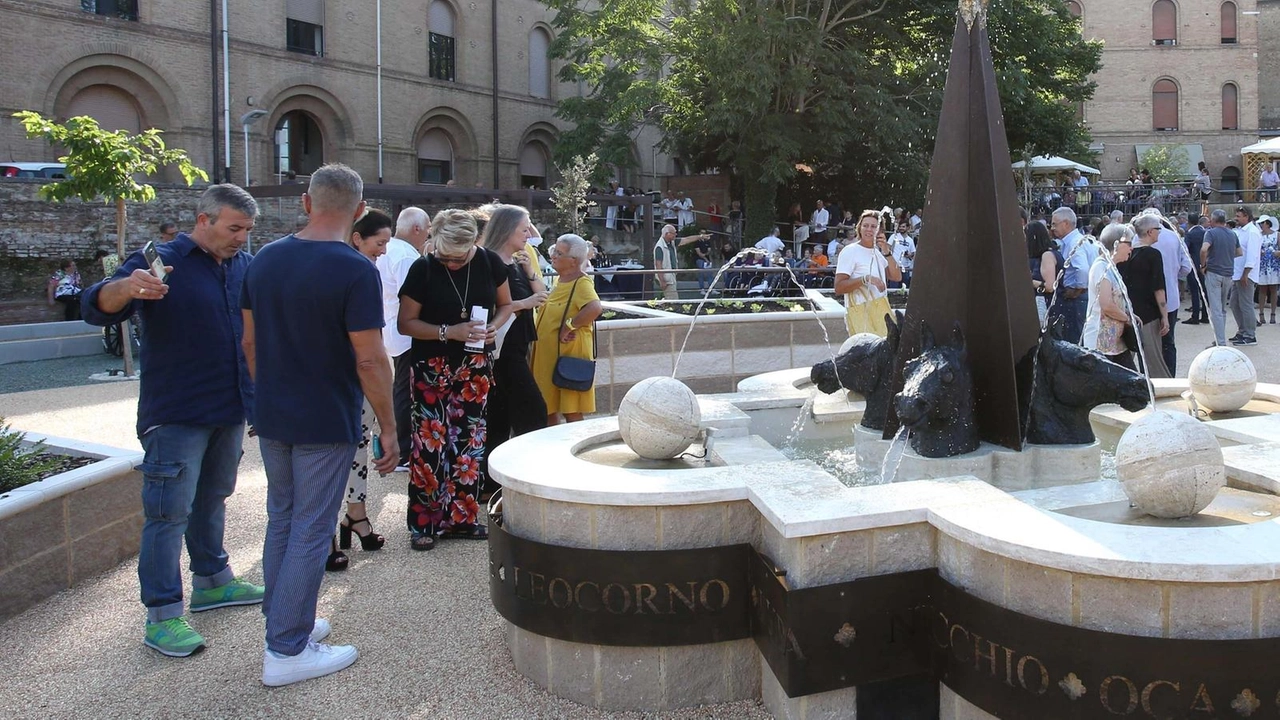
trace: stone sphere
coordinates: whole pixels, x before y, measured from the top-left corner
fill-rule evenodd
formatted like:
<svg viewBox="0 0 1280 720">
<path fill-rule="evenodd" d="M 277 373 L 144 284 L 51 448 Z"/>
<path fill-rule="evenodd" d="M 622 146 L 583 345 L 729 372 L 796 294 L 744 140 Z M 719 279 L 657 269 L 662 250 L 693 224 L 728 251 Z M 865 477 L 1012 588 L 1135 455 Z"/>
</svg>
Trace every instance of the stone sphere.
<svg viewBox="0 0 1280 720">
<path fill-rule="evenodd" d="M 1141 512 L 1160 518 L 1179 518 L 1196 514 L 1209 505 L 1226 482 L 1223 454 L 1215 437 L 1208 427 L 1186 414 L 1157 410 L 1139 419 L 1124 432 L 1116 448 L 1117 473 L 1127 495 Z"/>
<path fill-rule="evenodd" d="M 1235 347 L 1211 347 L 1199 353 L 1189 367 L 1188 378 L 1191 392 L 1199 406 L 1211 412 L 1230 412 L 1240 409 L 1252 399 L 1257 383 L 1257 372 L 1249 357 Z"/>
<path fill-rule="evenodd" d="M 639 456 L 649 459 L 671 459 L 683 453 L 697 438 L 700 432 L 700 409 L 695 393 L 681 381 L 668 377 L 651 377 L 639 382 L 628 391 L 619 406 L 618 417 L 621 436 L 626 445 Z"/>
<path fill-rule="evenodd" d="M 883 339 L 879 336 L 872 333 L 857 333 L 846 339 L 841 345 L 836 355 L 841 355 L 856 346 L 861 345 L 870 346 Z"/>
</svg>

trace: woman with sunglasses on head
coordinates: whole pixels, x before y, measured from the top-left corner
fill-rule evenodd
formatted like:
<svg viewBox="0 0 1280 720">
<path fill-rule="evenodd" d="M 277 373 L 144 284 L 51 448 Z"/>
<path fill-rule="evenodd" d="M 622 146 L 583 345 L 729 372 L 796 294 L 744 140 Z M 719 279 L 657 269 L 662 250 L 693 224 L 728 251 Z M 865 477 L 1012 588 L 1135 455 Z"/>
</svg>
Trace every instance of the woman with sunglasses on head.
<svg viewBox="0 0 1280 720">
<path fill-rule="evenodd" d="M 531 364 L 534 376 L 545 401 L 548 425 L 580 421 L 587 414 L 595 411 L 595 393 L 593 387 L 583 391 L 568 389 L 557 386 L 554 381 L 556 365 L 560 357 L 571 357 L 594 361 L 594 322 L 603 311 L 592 278 L 585 272 L 590 244 L 576 234 L 560 235 L 550 250 L 550 259 L 558 275 L 555 287 L 538 313 L 536 324 L 537 340 L 534 346 Z"/>
<path fill-rule="evenodd" d="M 479 522 L 480 510 L 478 500 L 487 431 L 486 404 L 493 381 L 493 366 L 490 359 L 497 328 L 504 324 L 512 310 L 507 266 L 500 256 L 477 244 L 477 222 L 467 211 L 448 209 L 437 214 L 431 223 L 432 252 L 413 264 L 400 291 L 399 331 L 413 339 L 411 376 L 413 439 L 410 456 L 407 518 L 413 550 L 432 550 L 437 538 L 487 539 L 487 528 Z M 487 311 L 487 319 L 478 318 Z"/>
</svg>

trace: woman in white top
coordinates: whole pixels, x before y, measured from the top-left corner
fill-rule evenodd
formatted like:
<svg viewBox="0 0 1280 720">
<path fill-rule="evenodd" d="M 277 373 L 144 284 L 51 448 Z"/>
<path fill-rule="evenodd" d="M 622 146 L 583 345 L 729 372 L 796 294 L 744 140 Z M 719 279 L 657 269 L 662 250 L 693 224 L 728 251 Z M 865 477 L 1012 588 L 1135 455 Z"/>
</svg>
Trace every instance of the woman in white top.
<svg viewBox="0 0 1280 720">
<path fill-rule="evenodd" d="M 881 228 L 879 212 L 866 209 L 857 220 L 857 240 L 848 244 L 841 250 L 837 260 L 834 291 L 837 295 L 844 294 L 847 308 L 846 324 L 850 334 L 871 333 L 884 337 L 888 335 L 884 317 L 891 311 L 886 295 L 887 281 L 899 282 L 902 278 L 901 271 L 894 259 L 891 248 L 884 240 L 876 241 Z"/>
</svg>

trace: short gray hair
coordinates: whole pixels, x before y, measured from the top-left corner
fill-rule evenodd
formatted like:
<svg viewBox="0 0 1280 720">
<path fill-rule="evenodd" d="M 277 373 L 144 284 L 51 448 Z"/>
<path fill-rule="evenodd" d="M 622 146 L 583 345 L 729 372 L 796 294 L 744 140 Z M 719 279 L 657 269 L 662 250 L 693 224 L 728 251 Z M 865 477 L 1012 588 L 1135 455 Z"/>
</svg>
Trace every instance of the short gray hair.
<svg viewBox="0 0 1280 720">
<path fill-rule="evenodd" d="M 1112 211 L 1109 216 L 1113 220 L 1121 220 L 1123 217 L 1123 212 L 1117 209 Z"/>
<path fill-rule="evenodd" d="M 676 231 L 676 227 L 670 224 L 666 224 L 661 229 L 659 234 L 664 235 L 669 231 L 674 232 Z"/>
<path fill-rule="evenodd" d="M 1073 225 L 1073 226 L 1078 224 L 1077 215 L 1073 209 L 1064 206 L 1054 210 L 1051 217 L 1053 221 L 1070 221 Z"/>
<path fill-rule="evenodd" d="M 1135 218 L 1132 224 L 1136 235 L 1142 238 L 1151 228 L 1164 228 L 1159 216 L 1155 214 L 1143 214 Z"/>
<path fill-rule="evenodd" d="M 1123 240 L 1132 240 L 1134 232 L 1130 225 L 1117 223 L 1107 225 L 1099 235 L 1098 240 L 1109 252 L 1113 252 L 1115 244 Z"/>
<path fill-rule="evenodd" d="M 1212 223 L 1224 225 L 1227 223 L 1227 215 L 1225 211 L 1221 209 L 1216 209 L 1211 212 L 1210 217 Z"/>
<path fill-rule="evenodd" d="M 395 228 L 395 236 L 402 238 L 410 235 L 415 227 L 419 228 L 424 230 L 429 227 L 430 221 L 428 213 L 419 207 L 411 206 L 403 209 L 397 217 Z"/>
<path fill-rule="evenodd" d="M 311 199 L 313 211 L 348 212 L 353 213 L 362 200 L 363 190 L 363 182 L 359 174 L 350 167 L 340 163 L 331 163 L 323 166 L 312 174 L 307 193 Z"/>
<path fill-rule="evenodd" d="M 577 234 L 568 233 L 560 236 L 556 239 L 556 246 L 563 244 L 567 246 L 567 251 L 565 254 L 579 261 L 580 266 L 584 269 L 589 258 L 590 246 L 586 240 Z"/>
<path fill-rule="evenodd" d="M 197 206 L 197 214 L 203 214 L 207 216 L 212 224 L 217 222 L 220 213 L 223 208 L 229 208 L 251 218 L 256 217 L 258 213 L 258 206 L 255 199 L 244 189 L 232 184 L 216 184 L 208 187 L 199 199 Z"/>
</svg>

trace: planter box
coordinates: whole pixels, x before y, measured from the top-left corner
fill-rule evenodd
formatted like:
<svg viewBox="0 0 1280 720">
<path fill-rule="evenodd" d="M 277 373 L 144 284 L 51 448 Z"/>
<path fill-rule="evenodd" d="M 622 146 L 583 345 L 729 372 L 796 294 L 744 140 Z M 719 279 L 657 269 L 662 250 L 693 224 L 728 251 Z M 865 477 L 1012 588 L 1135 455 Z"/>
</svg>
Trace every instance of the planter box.
<svg viewBox="0 0 1280 720">
<path fill-rule="evenodd" d="M 68 455 L 97 458 L 97 462 L 0 495 L 0 623 L 50 596 L 114 567 L 138 552 L 143 517 L 140 495 L 143 477 L 135 468 L 143 454 L 69 439 L 28 433 L 28 441 L 43 441 L 49 450 Z"/>
</svg>

